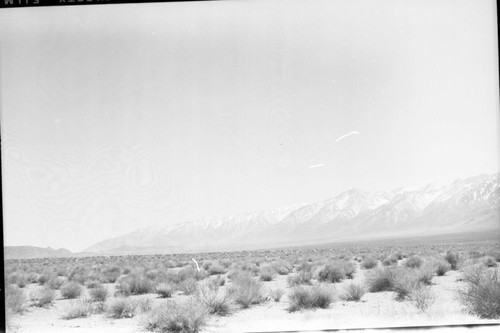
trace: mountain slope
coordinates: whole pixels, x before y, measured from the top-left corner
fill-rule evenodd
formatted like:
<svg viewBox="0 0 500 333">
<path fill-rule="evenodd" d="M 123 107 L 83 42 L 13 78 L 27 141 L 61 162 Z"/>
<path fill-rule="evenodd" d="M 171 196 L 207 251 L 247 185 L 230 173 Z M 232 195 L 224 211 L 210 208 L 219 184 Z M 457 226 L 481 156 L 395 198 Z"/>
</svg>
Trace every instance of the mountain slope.
<svg viewBox="0 0 500 333">
<path fill-rule="evenodd" d="M 499 221 L 500 194 L 498 174 L 484 175 L 458 180 L 446 186 L 439 187 L 430 185 L 417 189 L 380 192 L 372 192 L 355 189 L 342 193 L 331 199 L 316 203 L 296 205 L 268 211 L 224 217 L 210 218 L 164 226 L 155 226 L 144 228 L 122 236 L 97 243 L 85 251 L 95 253 L 126 253 L 125 249 L 134 249 L 130 252 L 179 252 L 252 249 L 260 248 L 312 244 L 316 242 L 335 241 L 418 235 L 433 235 L 442 233 L 487 230 L 496 230 L 500 228 Z"/>
<path fill-rule="evenodd" d="M 4 253 L 5 259 L 25 259 L 38 258 L 61 257 L 68 257 L 73 256 L 73 253 L 68 250 L 63 248 L 55 250 L 49 247 L 45 248 L 30 246 L 4 246 Z"/>
</svg>

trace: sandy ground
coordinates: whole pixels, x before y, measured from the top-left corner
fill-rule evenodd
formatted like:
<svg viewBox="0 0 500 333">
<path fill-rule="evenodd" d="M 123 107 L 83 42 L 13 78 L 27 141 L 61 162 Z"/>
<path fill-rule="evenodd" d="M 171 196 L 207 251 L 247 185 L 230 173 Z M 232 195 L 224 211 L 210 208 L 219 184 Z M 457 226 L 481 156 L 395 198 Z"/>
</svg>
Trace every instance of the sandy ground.
<svg viewBox="0 0 500 333">
<path fill-rule="evenodd" d="M 395 301 L 393 292 L 366 293 L 360 302 L 348 302 L 338 299 L 326 309 L 307 310 L 291 313 L 286 310 L 288 306 L 286 293 L 279 302 L 271 300 L 244 310 L 236 308 L 231 315 L 222 317 L 211 316 L 202 332 L 248 332 L 314 330 L 333 328 L 366 328 L 406 326 L 493 323 L 499 323 L 500 321 L 483 320 L 464 313 L 455 297 L 455 290 L 461 287 L 461 282 L 457 282 L 458 272 L 450 271 L 444 277 L 435 276 L 431 287 L 436 297 L 436 302 L 423 314 L 408 301 Z M 50 308 L 28 307 L 25 312 L 12 318 L 10 332 L 26 333 L 31 332 L 102 332 L 121 333 L 146 332 L 140 322 L 144 319 L 139 315 L 133 318 L 121 319 L 111 319 L 102 314 L 94 314 L 89 317 L 69 320 L 61 319 L 71 301 L 60 298 L 58 293 L 58 298 Z M 286 281 L 287 276 L 276 275 L 273 281 L 264 282 L 265 289 L 282 288 L 289 292 Z M 339 296 L 343 288 L 353 282 L 364 282 L 365 270 L 358 270 L 354 280 L 345 280 L 334 285 Z M 30 285 L 25 288 L 26 294 L 40 286 Z M 156 295 L 151 295 L 133 297 L 147 297 L 160 302 Z M 114 292 L 114 285 L 109 284 L 108 288 Z"/>
</svg>

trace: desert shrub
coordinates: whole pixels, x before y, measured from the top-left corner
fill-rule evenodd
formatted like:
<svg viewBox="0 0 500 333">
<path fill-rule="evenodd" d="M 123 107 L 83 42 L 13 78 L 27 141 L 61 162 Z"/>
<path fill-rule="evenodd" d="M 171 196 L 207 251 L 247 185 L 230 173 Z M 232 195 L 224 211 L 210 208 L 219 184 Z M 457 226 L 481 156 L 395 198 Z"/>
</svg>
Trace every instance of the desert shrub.
<svg viewBox="0 0 500 333">
<path fill-rule="evenodd" d="M 397 260 L 400 260 L 406 257 L 407 256 L 400 251 L 399 251 L 395 253 L 394 256 Z"/>
<path fill-rule="evenodd" d="M 439 276 L 443 276 L 451 269 L 451 265 L 446 261 L 445 260 L 441 260 L 437 262 L 436 267 L 436 274 Z"/>
<path fill-rule="evenodd" d="M 280 288 L 270 289 L 269 295 L 275 302 L 279 302 L 282 297 L 283 296 L 285 292 L 283 289 Z"/>
<path fill-rule="evenodd" d="M 214 263 L 206 270 L 209 275 L 213 275 L 222 274 L 226 273 L 227 269 L 226 271 L 225 267 L 218 263 Z"/>
<path fill-rule="evenodd" d="M 402 268 L 404 269 L 399 269 L 394 272 L 393 279 L 393 288 L 396 294 L 396 299 L 402 300 L 409 296 L 411 292 L 420 288 L 421 288 L 422 284 L 419 280 L 418 276 L 414 271 Z"/>
<path fill-rule="evenodd" d="M 79 283 L 75 282 L 67 282 L 62 285 L 60 289 L 61 293 L 61 296 L 68 299 L 73 299 L 78 298 L 81 294 L 83 289 L 81 285 Z"/>
<path fill-rule="evenodd" d="M 207 277 L 207 273 L 204 271 L 199 271 L 191 265 L 190 265 L 180 269 L 177 273 L 177 277 L 175 282 L 177 283 L 190 279 L 194 279 L 198 281 L 202 280 Z"/>
<path fill-rule="evenodd" d="M 386 257 L 382 260 L 382 264 L 385 266 L 391 266 L 397 264 L 398 260 L 398 259 L 395 255 L 391 255 L 391 256 Z"/>
<path fill-rule="evenodd" d="M 89 290 L 89 294 L 91 298 L 92 301 L 97 302 L 105 302 L 107 298 L 108 294 L 108 291 L 106 287 L 101 284 L 100 284 Z"/>
<path fill-rule="evenodd" d="M 60 289 L 60 288 L 67 280 L 66 278 L 59 276 L 53 276 L 47 281 L 46 285 L 50 288 L 56 290 Z"/>
<path fill-rule="evenodd" d="M 382 268 L 378 268 L 371 271 L 366 280 L 367 285 L 370 292 L 388 291 L 392 289 L 394 280 L 394 269 L 389 267 L 384 267 Z"/>
<path fill-rule="evenodd" d="M 378 260 L 375 258 L 371 256 L 366 256 L 361 263 L 361 266 L 365 269 L 371 269 L 377 266 L 378 264 Z"/>
<path fill-rule="evenodd" d="M 197 291 L 198 287 L 198 281 L 193 278 L 189 278 L 187 279 L 182 281 L 178 284 L 177 285 L 178 290 L 182 291 L 185 295 L 190 295 Z"/>
<path fill-rule="evenodd" d="M 215 277 L 210 280 L 212 281 L 218 285 L 221 286 L 225 285 L 226 280 L 225 279 L 223 276 L 219 275 Z"/>
<path fill-rule="evenodd" d="M 483 268 L 484 266 L 471 267 L 471 268 L 464 272 L 464 280 L 466 284 L 464 288 L 458 291 L 458 295 L 461 302 L 469 312 L 481 318 L 494 319 L 500 318 L 500 278 L 498 269 L 490 270 Z"/>
<path fill-rule="evenodd" d="M 89 270 L 86 266 L 80 265 L 75 267 L 74 267 L 68 275 L 68 280 L 70 281 L 77 282 L 82 285 L 84 284 L 89 274 Z"/>
<path fill-rule="evenodd" d="M 419 281 L 420 282 L 425 285 L 430 285 L 434 276 L 435 272 L 436 269 L 434 264 L 430 263 L 425 263 L 416 273 L 417 276 Z"/>
<path fill-rule="evenodd" d="M 39 275 L 37 281 L 40 285 L 44 285 L 52 276 L 52 275 L 46 272 L 43 272 L 43 273 Z"/>
<path fill-rule="evenodd" d="M 38 275 L 34 272 L 30 272 L 25 275 L 27 280 L 27 283 L 37 283 L 38 281 Z"/>
<path fill-rule="evenodd" d="M 299 263 L 299 264 L 296 268 L 297 272 L 299 272 L 303 271 L 308 272 L 312 271 L 313 266 L 312 265 L 310 262 L 306 261 L 303 261 Z"/>
<path fill-rule="evenodd" d="M 65 311 L 63 318 L 68 320 L 71 319 L 87 317 L 92 313 L 92 303 L 90 300 L 84 299 L 78 299 L 80 300 L 72 301 L 71 303 L 67 309 Z"/>
<path fill-rule="evenodd" d="M 117 281 L 116 289 L 118 293 L 125 296 L 132 295 L 138 295 L 150 293 L 154 292 L 155 282 L 148 279 L 143 276 L 136 274 L 131 273 L 131 274 L 125 276 L 121 276 Z"/>
<path fill-rule="evenodd" d="M 250 263 L 246 262 L 241 266 L 241 270 L 249 273 L 253 276 L 256 276 L 259 272 L 259 267 L 254 263 Z"/>
<path fill-rule="evenodd" d="M 115 283 L 121 275 L 120 268 L 115 266 L 110 266 L 112 267 L 107 267 L 102 270 L 100 276 L 100 282 L 105 283 Z"/>
<path fill-rule="evenodd" d="M 290 305 L 288 309 L 289 312 L 293 312 L 298 311 L 303 309 L 326 308 L 334 301 L 334 295 L 332 289 L 327 287 L 323 285 L 316 285 L 311 287 L 297 286 L 293 288 L 289 296 Z"/>
<path fill-rule="evenodd" d="M 347 279 L 353 279 L 356 272 L 356 265 L 351 261 L 344 261 L 343 264 L 343 269 Z"/>
<path fill-rule="evenodd" d="M 232 262 L 231 260 L 227 259 L 223 259 L 221 260 L 220 261 L 221 265 L 226 269 L 227 269 L 231 266 Z"/>
<path fill-rule="evenodd" d="M 302 270 L 297 273 L 293 275 L 287 277 L 287 282 L 291 287 L 299 285 L 306 284 L 310 285 L 313 277 L 313 272 L 309 271 Z"/>
<path fill-rule="evenodd" d="M 275 273 L 274 269 L 269 265 L 265 264 L 260 267 L 260 279 L 263 281 L 272 281 L 273 277 Z"/>
<path fill-rule="evenodd" d="M 88 289 L 92 289 L 100 285 L 102 285 L 100 281 L 101 280 L 94 279 L 89 280 L 85 281 L 85 285 Z"/>
<path fill-rule="evenodd" d="M 149 280 L 156 281 L 157 281 L 162 277 L 162 273 L 158 270 L 156 269 L 152 269 L 154 270 L 148 270 L 144 273 L 144 277 Z"/>
<path fill-rule="evenodd" d="M 151 310 L 153 306 L 154 301 L 146 296 L 142 296 L 142 297 L 137 298 L 132 301 L 133 303 L 132 307 L 136 310 L 134 313 L 143 313 L 147 312 Z"/>
<path fill-rule="evenodd" d="M 500 250 L 491 250 L 487 252 L 487 255 L 492 257 L 498 262 L 500 262 Z"/>
<path fill-rule="evenodd" d="M 468 258 L 473 259 L 478 259 L 484 256 L 484 252 L 481 252 L 477 250 L 470 250 L 468 254 Z"/>
<path fill-rule="evenodd" d="M 14 284 L 18 286 L 20 288 L 24 288 L 28 282 L 27 276 L 25 273 L 21 272 L 17 272 L 10 274 L 6 280 L 7 284 Z"/>
<path fill-rule="evenodd" d="M 344 288 L 344 292 L 343 299 L 347 301 L 360 301 L 366 292 L 366 291 L 365 287 L 359 284 L 351 283 L 346 287 Z"/>
<path fill-rule="evenodd" d="M 406 259 L 405 266 L 409 268 L 420 268 L 421 264 L 422 266 L 423 261 L 421 258 L 415 255 L 414 255 L 412 256 L 411 256 Z"/>
<path fill-rule="evenodd" d="M 382 262 L 383 265 L 386 266 L 391 266 L 395 264 L 395 263 L 390 260 L 391 259 L 385 258 Z"/>
<path fill-rule="evenodd" d="M 450 265 L 452 270 L 456 270 L 458 265 L 459 259 L 458 254 L 453 252 L 450 250 L 445 254 L 444 258 Z"/>
<path fill-rule="evenodd" d="M 42 288 L 32 292 L 30 295 L 30 299 L 32 302 L 34 306 L 41 307 L 45 307 L 49 305 L 54 301 L 55 297 L 55 291 L 49 288 L 45 287 Z"/>
<path fill-rule="evenodd" d="M 229 290 L 229 294 L 234 300 L 238 304 L 243 308 L 247 308 L 253 304 L 257 304 L 261 303 L 264 299 L 262 292 L 262 283 L 254 279 L 250 274 L 246 273 L 242 273 L 237 276 L 232 280 L 232 284 Z"/>
<path fill-rule="evenodd" d="M 338 262 L 334 262 L 334 263 L 327 264 L 323 269 L 318 272 L 318 277 L 319 281 L 335 283 L 340 282 L 345 278 L 345 273 L 342 264 Z"/>
<path fill-rule="evenodd" d="M 166 304 L 162 304 L 152 309 L 152 311 L 148 313 L 143 323 L 146 329 L 150 331 L 165 332 L 192 333 L 198 333 L 203 326 L 205 325 L 207 317 L 206 310 L 198 303 L 194 301 L 190 301 L 185 303 L 177 303 L 173 301 L 170 301 Z"/>
<path fill-rule="evenodd" d="M 293 268 L 288 262 L 282 260 L 274 263 L 273 262 L 273 267 L 277 274 L 282 275 L 287 275 L 291 272 Z"/>
<path fill-rule="evenodd" d="M 430 287 L 421 287 L 412 291 L 410 295 L 410 300 L 421 312 L 425 312 L 434 302 L 435 300 L 435 296 Z"/>
<path fill-rule="evenodd" d="M 213 314 L 222 316 L 230 314 L 231 309 L 230 304 L 230 300 L 226 292 L 221 292 L 218 284 L 213 281 L 205 281 L 200 284 L 196 297 L 199 301 L 207 310 L 209 314 Z"/>
<path fill-rule="evenodd" d="M 7 285 L 5 289 L 5 305 L 6 309 L 12 313 L 19 313 L 23 311 L 26 300 L 23 290 L 18 287 L 14 285 Z"/>
<path fill-rule="evenodd" d="M 175 290 L 174 286 L 168 283 L 160 283 L 156 288 L 156 292 L 159 296 L 163 298 L 167 298 L 172 297 L 173 294 Z"/>
<path fill-rule="evenodd" d="M 136 304 L 127 298 L 121 297 L 119 298 L 115 298 L 110 301 L 107 307 L 107 313 L 109 317 L 117 319 L 122 318 L 130 318 L 134 316 L 136 308 Z"/>
<path fill-rule="evenodd" d="M 483 264 L 487 267 L 495 267 L 497 266 L 497 262 L 494 257 L 489 256 L 487 256 L 482 259 Z"/>
</svg>

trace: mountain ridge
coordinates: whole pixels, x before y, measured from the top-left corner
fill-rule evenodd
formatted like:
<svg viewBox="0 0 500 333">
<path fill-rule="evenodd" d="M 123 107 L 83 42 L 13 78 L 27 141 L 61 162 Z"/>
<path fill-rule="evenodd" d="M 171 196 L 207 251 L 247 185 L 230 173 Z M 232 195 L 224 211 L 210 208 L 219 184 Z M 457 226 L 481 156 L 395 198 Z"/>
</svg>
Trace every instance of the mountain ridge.
<svg viewBox="0 0 500 333">
<path fill-rule="evenodd" d="M 413 189 L 398 189 L 391 191 L 374 192 L 356 189 L 343 192 L 332 198 L 309 204 L 295 204 L 275 209 L 235 215 L 194 220 L 165 226 L 158 225 L 142 228 L 128 234 L 98 242 L 84 251 L 96 254 L 122 253 L 116 249 L 136 249 L 172 252 L 219 251 L 232 249 L 261 248 L 268 248 L 278 244 L 290 246 L 322 240 L 339 241 L 350 238 L 355 234 L 359 238 L 380 237 L 387 235 L 435 234 L 449 231 L 458 228 L 463 231 L 497 229 L 498 225 L 500 191 L 497 173 L 492 175 L 483 174 L 463 179 L 458 179 L 450 184 L 441 186 L 429 185 Z"/>
</svg>

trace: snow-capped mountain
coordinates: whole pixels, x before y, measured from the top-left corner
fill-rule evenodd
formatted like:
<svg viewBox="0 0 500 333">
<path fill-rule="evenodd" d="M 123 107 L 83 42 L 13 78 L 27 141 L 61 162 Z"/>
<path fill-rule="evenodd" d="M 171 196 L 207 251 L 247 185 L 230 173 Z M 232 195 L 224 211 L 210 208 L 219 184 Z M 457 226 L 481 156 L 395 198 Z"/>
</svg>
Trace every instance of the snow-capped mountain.
<svg viewBox="0 0 500 333">
<path fill-rule="evenodd" d="M 104 253 L 181 252 L 231 250 L 265 248 L 361 239 L 418 235 L 433 235 L 442 233 L 487 230 L 499 230 L 500 191 L 497 173 L 493 175 L 481 175 L 466 179 L 460 179 L 446 186 L 430 185 L 415 189 L 401 189 L 384 192 L 372 192 L 355 189 L 341 193 L 335 197 L 324 201 L 310 204 L 298 204 L 273 210 L 231 216 L 210 218 L 159 226 L 150 226 L 119 237 L 102 241 L 88 248 L 85 252 Z"/>
</svg>

